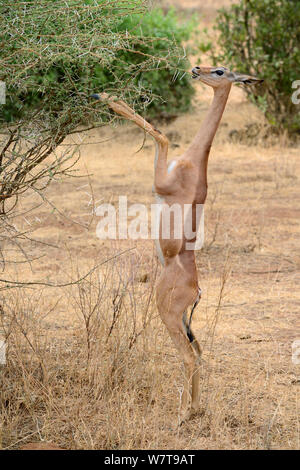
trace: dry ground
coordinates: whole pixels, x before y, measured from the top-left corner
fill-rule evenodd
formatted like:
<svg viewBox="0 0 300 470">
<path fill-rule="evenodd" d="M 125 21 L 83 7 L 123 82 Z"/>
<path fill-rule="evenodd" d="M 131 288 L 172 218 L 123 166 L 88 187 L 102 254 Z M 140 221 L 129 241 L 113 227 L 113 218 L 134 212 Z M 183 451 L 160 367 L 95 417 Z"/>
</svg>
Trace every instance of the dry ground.
<svg viewBox="0 0 300 470">
<path fill-rule="evenodd" d="M 86 274 L 91 268 L 125 250 L 131 250 L 99 267 L 78 285 L 56 288 L 35 285 L 30 289 L 11 290 L 6 294 L 4 307 L 10 320 L 9 363 L 2 373 L 0 445 L 4 448 L 15 448 L 32 440 L 53 441 L 65 448 L 124 449 L 154 448 L 169 449 L 234 449 L 299 448 L 299 366 L 292 362 L 292 342 L 300 337 L 299 309 L 300 297 L 296 289 L 300 279 L 299 234 L 299 148 L 289 146 L 283 138 L 269 146 L 260 138 L 254 144 L 233 142 L 229 135 L 249 124 L 264 122 L 257 110 L 246 101 L 241 90 L 234 87 L 211 153 L 209 167 L 209 192 L 205 211 L 206 237 L 205 248 L 196 255 L 203 296 L 194 318 L 194 328 L 203 350 L 201 406 L 205 412 L 179 428 L 176 427 L 182 382 L 181 367 L 174 348 L 157 316 L 153 299 L 153 288 L 158 269 L 151 241 L 100 241 L 95 234 L 98 218 L 91 215 L 92 209 L 102 202 L 117 203 L 119 195 L 127 195 L 129 202 L 150 204 L 153 179 L 153 143 L 147 138 L 144 148 L 137 154 L 143 140 L 143 134 L 132 125 L 101 129 L 84 136 L 78 168 L 82 178 L 54 182 L 44 193 L 56 210 L 46 203 L 34 209 L 40 198 L 32 193 L 23 198 L 21 209 L 32 210 L 16 221 L 19 228 L 34 230 L 34 237 L 47 245 L 28 244 L 24 247 L 31 257 L 41 257 L 28 264 L 7 265 L 6 279 L 64 284 Z M 192 139 L 209 104 L 211 92 L 198 84 L 193 111 L 160 128 L 171 140 L 170 156 L 180 154 Z M 188 7 L 199 2 L 176 2 Z"/>
</svg>

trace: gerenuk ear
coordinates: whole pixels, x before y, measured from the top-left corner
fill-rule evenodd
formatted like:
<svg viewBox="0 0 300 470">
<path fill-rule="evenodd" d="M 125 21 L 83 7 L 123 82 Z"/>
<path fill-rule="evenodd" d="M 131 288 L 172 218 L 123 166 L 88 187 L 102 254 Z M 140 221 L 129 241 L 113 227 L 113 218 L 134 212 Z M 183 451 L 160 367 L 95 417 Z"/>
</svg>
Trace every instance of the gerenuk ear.
<svg viewBox="0 0 300 470">
<path fill-rule="evenodd" d="M 246 85 L 250 85 L 259 84 L 263 82 L 264 80 L 253 76 L 238 74 L 239 73 L 234 73 L 232 79 L 233 82 L 238 83 L 242 83 Z"/>
</svg>

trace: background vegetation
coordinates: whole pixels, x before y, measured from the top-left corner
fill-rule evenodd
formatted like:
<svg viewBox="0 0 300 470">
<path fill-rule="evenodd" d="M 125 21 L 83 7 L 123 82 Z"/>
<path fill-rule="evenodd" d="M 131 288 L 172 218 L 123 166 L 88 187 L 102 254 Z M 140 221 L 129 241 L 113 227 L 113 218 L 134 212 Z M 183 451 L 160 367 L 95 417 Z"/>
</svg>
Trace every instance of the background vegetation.
<svg viewBox="0 0 300 470">
<path fill-rule="evenodd" d="M 249 73 L 264 78 L 265 82 L 262 86 L 245 88 L 247 95 L 264 113 L 270 124 L 279 130 L 287 129 L 290 134 L 300 131 L 300 118 L 299 107 L 292 103 L 291 98 L 293 92 L 292 83 L 299 78 L 300 46 L 300 3 L 296 1 L 284 0 L 240 0 L 237 4 L 221 9 L 216 20 L 215 29 L 218 33 L 218 43 L 219 49 L 211 46 L 211 53 L 214 63 L 223 63 L 240 72 Z"/>
</svg>

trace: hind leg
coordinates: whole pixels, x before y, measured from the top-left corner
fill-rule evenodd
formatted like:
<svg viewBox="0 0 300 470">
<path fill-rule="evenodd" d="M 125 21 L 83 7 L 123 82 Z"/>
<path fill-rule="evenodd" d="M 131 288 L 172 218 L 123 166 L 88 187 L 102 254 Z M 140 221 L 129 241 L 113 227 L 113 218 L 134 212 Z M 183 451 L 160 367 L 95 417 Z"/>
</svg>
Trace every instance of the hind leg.
<svg viewBox="0 0 300 470">
<path fill-rule="evenodd" d="M 190 327 L 190 322 L 188 322 L 186 312 L 184 312 L 183 319 L 183 323 L 188 337 L 195 354 L 195 364 L 192 379 L 192 389 L 191 414 L 196 413 L 199 407 L 200 391 L 200 364 L 202 351 L 199 343 Z M 195 308 L 195 304 L 193 308 Z"/>
<path fill-rule="evenodd" d="M 180 414 L 181 422 L 189 418 L 191 413 L 190 404 L 190 392 L 191 386 L 193 386 L 195 369 L 196 365 L 196 360 L 193 348 L 187 336 L 181 319 L 181 315 L 177 314 L 177 321 L 167 316 L 163 316 L 163 320 L 167 328 L 169 334 L 184 364 L 184 383 L 181 401 L 181 407 Z M 175 314 L 174 308 L 171 313 Z M 192 395 L 193 397 L 193 390 Z"/>
<path fill-rule="evenodd" d="M 193 413 L 197 408 L 196 403 L 199 397 L 199 385 L 196 383 L 199 382 L 199 375 L 196 362 L 196 355 L 201 353 L 199 344 L 195 341 L 191 341 L 188 336 L 186 327 L 183 321 L 183 313 L 189 305 L 193 305 L 197 297 L 198 289 L 194 278 L 191 274 L 191 270 L 187 270 L 177 255 L 173 260 L 169 260 L 163 269 L 161 277 L 158 283 L 156 292 L 157 298 L 157 306 L 162 320 L 166 326 L 170 336 L 184 364 L 185 374 L 181 406 L 181 418 L 185 419 L 189 417 L 191 412 L 189 408 L 190 388 L 192 385 L 192 407 Z"/>
<path fill-rule="evenodd" d="M 191 272 L 193 277 L 194 285 L 197 284 L 197 295 L 192 305 L 189 316 L 189 319 L 187 319 L 187 315 L 185 310 L 182 318 L 184 327 L 195 354 L 195 365 L 192 378 L 192 393 L 191 410 L 191 414 L 196 413 L 199 407 L 200 395 L 200 364 L 202 351 L 200 345 L 195 336 L 191 328 L 191 325 L 193 313 L 201 299 L 201 290 L 198 286 L 197 272 L 196 268 L 195 259 L 194 253 L 190 251 L 182 251 L 179 255 L 180 261 L 185 267 L 187 269 Z"/>
</svg>

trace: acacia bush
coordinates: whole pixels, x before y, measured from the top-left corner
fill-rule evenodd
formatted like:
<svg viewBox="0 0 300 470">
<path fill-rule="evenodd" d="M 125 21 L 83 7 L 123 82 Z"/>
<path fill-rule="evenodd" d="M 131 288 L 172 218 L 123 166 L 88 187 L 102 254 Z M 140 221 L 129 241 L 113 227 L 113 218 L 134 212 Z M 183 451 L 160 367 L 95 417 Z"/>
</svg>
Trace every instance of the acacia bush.
<svg viewBox="0 0 300 470">
<path fill-rule="evenodd" d="M 293 104 L 291 99 L 293 92 L 292 83 L 299 78 L 300 46 L 300 2 L 288 0 L 241 0 L 235 5 L 219 10 L 215 28 L 219 33 L 218 38 L 219 53 L 215 53 L 211 47 L 211 53 L 214 63 L 228 65 L 234 70 L 259 76 L 265 80 L 261 86 L 245 88 L 247 95 L 264 113 L 270 124 L 279 130 L 287 129 L 290 134 L 300 131 L 300 119 L 299 106 Z"/>
<path fill-rule="evenodd" d="M 18 196 L 29 188 L 40 191 L 62 171 L 68 175 L 68 167 L 74 164 L 74 153 L 65 149 L 64 154 L 55 152 L 67 135 L 78 130 L 79 125 L 89 128 L 103 125 L 113 118 L 105 105 L 91 103 L 89 96 L 93 93 L 105 91 L 124 99 L 136 109 L 149 107 L 149 113 L 185 111 L 189 106 L 193 91 L 185 72 L 189 65 L 182 42 L 192 33 L 193 24 L 179 25 L 176 15 L 172 10 L 165 15 L 161 10 L 149 10 L 147 0 L 46 0 L 9 2 L 0 0 L 0 42 L 1 46 L 0 79 L 6 83 L 7 91 L 6 104 L 0 106 L 0 206 L 0 213 L 7 211 L 7 201 Z"/>
<path fill-rule="evenodd" d="M 191 68 L 186 56 L 191 48 L 182 49 L 182 56 L 174 62 L 170 48 L 171 43 L 180 47 L 190 38 L 196 25 L 196 16 L 184 22 L 180 22 L 173 8 L 164 13 L 160 8 L 156 8 L 141 16 L 135 15 L 126 17 L 118 27 L 119 32 L 131 31 L 137 38 L 136 48 L 140 53 L 139 55 L 134 51 L 123 50 L 118 53 L 113 63 L 114 73 L 120 82 L 127 81 L 134 75 L 134 82 L 138 88 L 145 91 L 145 95 L 141 92 L 142 101 L 139 96 L 135 104 L 137 109 L 141 109 L 144 101 L 147 106 L 145 113 L 149 116 L 160 116 L 164 113 L 186 112 L 190 107 L 194 89 L 191 84 L 190 74 L 186 73 Z M 114 82 L 114 77 L 111 70 L 96 67 L 94 78 L 95 86 L 105 87 L 106 85 Z M 158 58 L 158 64 L 139 67 L 145 56 L 153 55 Z M 167 57 L 170 56 L 170 65 L 160 63 L 159 57 Z M 131 69 L 128 69 L 128 64 L 131 64 Z"/>
<path fill-rule="evenodd" d="M 194 21 L 190 20 L 181 25 L 173 9 L 165 13 L 159 8 L 147 10 L 147 2 L 139 0 L 126 1 L 120 0 L 85 0 L 81 2 L 70 0 L 68 2 L 39 0 L 38 2 L 17 2 L 11 5 L 2 2 L 1 41 L 4 46 L 2 53 L 0 78 L 7 83 L 8 93 L 8 100 L 1 110 L 2 120 L 14 121 L 25 115 L 26 111 L 42 106 L 50 114 L 68 106 L 70 98 L 86 96 L 95 91 L 110 91 L 119 95 L 125 93 L 128 99 L 140 108 L 145 108 L 148 115 L 158 114 L 163 110 L 172 112 L 185 111 L 189 108 L 193 91 L 190 81 L 185 72 L 189 66 L 185 51 L 182 46 L 183 41 L 188 40 L 193 30 Z M 10 74 L 18 72 L 16 77 Z"/>
</svg>

